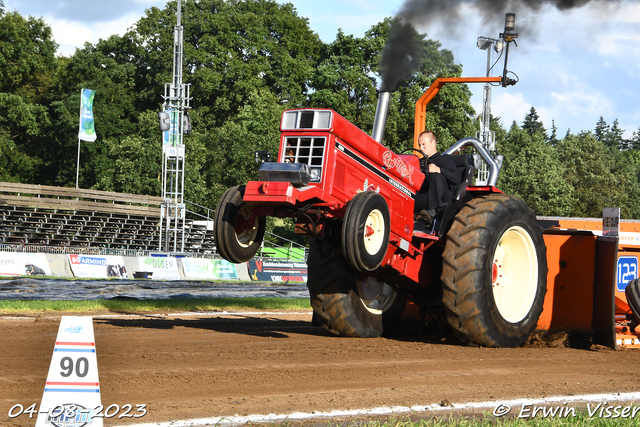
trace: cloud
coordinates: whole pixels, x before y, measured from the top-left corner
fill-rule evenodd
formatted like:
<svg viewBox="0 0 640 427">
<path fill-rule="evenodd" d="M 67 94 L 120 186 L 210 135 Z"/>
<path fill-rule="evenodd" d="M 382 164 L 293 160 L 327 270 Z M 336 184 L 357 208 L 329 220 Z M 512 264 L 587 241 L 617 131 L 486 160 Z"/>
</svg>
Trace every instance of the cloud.
<svg viewBox="0 0 640 427">
<path fill-rule="evenodd" d="M 532 105 L 524 100 L 524 94 L 517 92 L 514 93 L 501 91 L 500 92 L 492 91 L 492 102 L 491 109 L 493 117 L 500 117 L 502 125 L 507 129 L 510 127 L 512 122 L 515 121 L 520 125 L 526 115 L 529 111 Z"/>
<path fill-rule="evenodd" d="M 573 90 L 560 93 L 552 92 L 550 96 L 556 100 L 555 105 L 559 106 L 563 111 L 565 115 L 577 118 L 585 115 L 591 115 L 602 114 L 603 111 L 610 111 L 613 105 L 604 94 L 590 91 L 580 90 Z"/>
<path fill-rule="evenodd" d="M 96 23 L 90 26 L 86 24 L 75 21 L 63 20 L 51 17 L 45 17 L 46 22 L 51 26 L 54 40 L 60 45 L 58 51 L 58 55 L 69 56 L 75 52 L 76 47 L 80 47 L 86 42 L 94 44 L 101 39 L 106 39 L 115 34 L 122 35 L 135 23 L 141 18 L 137 13 L 131 13 L 114 20 Z"/>
</svg>

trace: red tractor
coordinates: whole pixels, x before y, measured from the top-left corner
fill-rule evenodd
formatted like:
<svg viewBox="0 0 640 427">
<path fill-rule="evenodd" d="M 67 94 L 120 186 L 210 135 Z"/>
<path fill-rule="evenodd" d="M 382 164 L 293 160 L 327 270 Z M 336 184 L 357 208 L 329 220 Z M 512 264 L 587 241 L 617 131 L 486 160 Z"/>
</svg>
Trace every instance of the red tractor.
<svg viewBox="0 0 640 427">
<path fill-rule="evenodd" d="M 498 164 L 476 138 L 464 138 L 442 153 L 452 157 L 457 166 L 461 183 L 453 188 L 454 201 L 438 213 L 432 226 L 414 220 L 414 198 L 426 176 L 420 171 L 418 154 L 396 154 L 381 144 L 388 107 L 389 93 L 380 95 L 372 137 L 332 110 L 314 109 L 287 110 L 282 115 L 280 148 L 276 162 L 264 162 L 259 169 L 259 180 L 228 189 L 219 201 L 214 225 L 216 245 L 222 257 L 233 263 L 246 262 L 256 254 L 264 236 L 266 216 L 295 218 L 297 232 L 311 235 L 308 262 L 308 284 L 315 321 L 337 336 L 377 337 L 397 322 L 408 300 L 417 306 L 423 316 L 446 320 L 461 341 L 486 346 L 513 347 L 522 344 L 536 327 L 544 302 L 547 272 L 546 250 L 541 229 L 534 213 L 521 199 L 504 194 L 495 187 L 499 170 Z M 416 138 L 424 128 L 425 105 L 445 83 L 500 82 L 501 77 L 489 78 L 438 78 L 416 105 Z M 473 186 L 474 163 L 473 156 L 455 153 L 472 146 L 490 168 L 488 185 Z"/>
</svg>

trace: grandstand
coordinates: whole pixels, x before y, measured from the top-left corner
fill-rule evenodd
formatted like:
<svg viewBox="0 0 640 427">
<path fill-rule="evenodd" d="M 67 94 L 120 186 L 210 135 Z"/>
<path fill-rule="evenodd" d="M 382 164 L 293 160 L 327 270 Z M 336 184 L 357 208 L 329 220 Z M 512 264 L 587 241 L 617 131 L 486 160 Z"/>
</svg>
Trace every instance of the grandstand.
<svg viewBox="0 0 640 427">
<path fill-rule="evenodd" d="M 157 197 L 83 189 L 10 183 L 0 183 L 0 243 L 4 249 L 11 249 L 17 246 L 30 248 L 45 252 L 76 252 L 145 253 L 158 250 L 160 211 L 161 198 Z M 185 233 L 185 251 L 207 256 L 215 256 L 215 249 L 212 230 L 208 230 L 206 225 L 194 224 L 194 220 L 186 220 Z"/>
<path fill-rule="evenodd" d="M 0 251 L 20 251 L 54 253 L 95 253 L 145 256 L 159 250 L 159 230 L 161 197 L 62 187 L 11 183 L 0 183 Z M 208 213 L 201 220 L 185 219 L 185 253 L 200 257 L 217 257 L 213 234 L 213 211 L 197 204 L 189 203 Z M 289 240 L 290 247 L 283 247 L 267 242 L 258 256 L 306 260 L 306 248 Z M 280 236 L 280 240 L 288 241 Z"/>
</svg>

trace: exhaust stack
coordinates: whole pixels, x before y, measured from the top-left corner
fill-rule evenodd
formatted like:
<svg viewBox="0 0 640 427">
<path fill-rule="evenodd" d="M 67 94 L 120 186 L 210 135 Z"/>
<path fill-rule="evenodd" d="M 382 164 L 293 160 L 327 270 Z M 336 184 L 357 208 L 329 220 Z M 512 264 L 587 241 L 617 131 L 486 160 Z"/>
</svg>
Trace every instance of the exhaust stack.
<svg viewBox="0 0 640 427">
<path fill-rule="evenodd" d="M 389 107 L 391 92 L 381 91 L 379 94 L 377 106 L 374 120 L 372 133 L 371 137 L 380 143 L 383 143 L 387 118 L 388 117 Z"/>
</svg>

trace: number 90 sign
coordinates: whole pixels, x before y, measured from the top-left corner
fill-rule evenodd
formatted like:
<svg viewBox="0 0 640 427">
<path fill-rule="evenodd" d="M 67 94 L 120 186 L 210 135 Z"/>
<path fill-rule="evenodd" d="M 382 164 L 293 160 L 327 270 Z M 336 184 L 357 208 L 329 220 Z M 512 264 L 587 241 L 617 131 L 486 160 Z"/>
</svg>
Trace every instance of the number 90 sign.
<svg viewBox="0 0 640 427">
<path fill-rule="evenodd" d="M 621 256 L 618 258 L 617 273 L 617 291 L 624 292 L 627 285 L 631 280 L 638 278 L 638 258 L 635 256 Z"/>
</svg>

